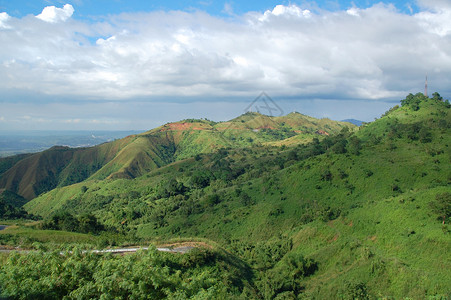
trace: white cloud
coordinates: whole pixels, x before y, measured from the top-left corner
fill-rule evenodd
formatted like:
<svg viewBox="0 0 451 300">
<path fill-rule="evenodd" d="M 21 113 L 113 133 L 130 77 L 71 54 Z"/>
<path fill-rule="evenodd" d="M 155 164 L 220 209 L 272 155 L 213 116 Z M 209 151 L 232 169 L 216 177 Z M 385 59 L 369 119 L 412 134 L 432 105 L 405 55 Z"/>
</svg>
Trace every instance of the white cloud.
<svg viewBox="0 0 451 300">
<path fill-rule="evenodd" d="M 360 16 L 359 11 L 359 9 L 355 7 L 353 7 L 351 8 L 346 11 L 349 15 L 356 16 Z"/>
<path fill-rule="evenodd" d="M 64 122 L 62 123 L 71 124 L 77 124 L 81 122 L 81 119 L 67 119 L 62 121 Z"/>
<path fill-rule="evenodd" d="M 443 37 L 451 34 L 451 2 L 436 0 L 434 1 L 428 2 L 428 6 L 425 7 L 430 10 L 423 11 L 415 15 L 418 20 L 420 25 L 426 30 L 433 33 L 437 34 Z"/>
<path fill-rule="evenodd" d="M 417 0 L 417 1 L 420 6 L 424 8 L 431 9 L 440 10 L 444 8 L 449 9 L 451 9 L 451 2 L 448 0 Z"/>
<path fill-rule="evenodd" d="M 276 5 L 273 10 L 267 10 L 259 19 L 262 21 L 268 20 L 270 18 L 274 16 L 277 17 L 298 17 L 296 18 L 303 17 L 308 18 L 312 15 L 310 11 L 308 10 L 303 10 L 297 6 L 295 5 L 283 6 L 285 5 Z"/>
<path fill-rule="evenodd" d="M 273 97 L 288 96 L 298 99 L 328 98 L 341 99 L 389 99 L 404 97 L 406 93 L 420 90 L 425 73 L 429 75 L 431 88 L 450 98 L 451 56 L 450 8 L 437 1 L 434 9 L 428 8 L 415 15 L 402 14 L 392 6 L 379 4 L 366 9 L 353 8 L 336 12 L 318 11 L 312 12 L 295 5 L 279 5 L 263 13 L 256 12 L 225 19 L 198 12 L 157 12 L 109 16 L 96 23 L 74 20 L 54 26 L 48 22 L 61 22 L 71 17 L 74 8 L 68 4 L 62 8 L 46 7 L 40 16 L 46 23 L 33 17 L 3 19 L 14 30 L 4 30 L 0 36 L 0 91 L 29 91 L 33 94 L 56 98 L 76 98 L 82 101 L 99 100 L 127 100 L 136 98 L 155 101 L 169 97 L 178 101 L 194 97 L 204 99 L 243 97 L 250 99 L 263 90 Z M 69 116 L 65 119 L 78 119 Z"/>
<path fill-rule="evenodd" d="M 69 4 L 65 4 L 62 8 L 58 8 L 54 6 L 48 6 L 43 9 L 42 13 L 36 16 L 36 18 L 41 19 L 41 20 L 46 22 L 53 23 L 64 22 L 70 18 L 74 12 L 74 10 L 73 6 Z"/>
<path fill-rule="evenodd" d="M 5 12 L 1 12 L 0 15 L 0 29 L 3 28 L 10 28 L 6 23 L 10 18 L 10 16 Z"/>
</svg>

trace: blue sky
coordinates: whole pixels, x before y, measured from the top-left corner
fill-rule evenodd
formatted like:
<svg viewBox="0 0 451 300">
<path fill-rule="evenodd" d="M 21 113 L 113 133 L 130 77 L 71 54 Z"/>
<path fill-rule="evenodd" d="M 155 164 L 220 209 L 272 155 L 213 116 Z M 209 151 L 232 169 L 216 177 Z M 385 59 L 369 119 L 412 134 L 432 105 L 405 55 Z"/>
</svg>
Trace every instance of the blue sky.
<svg viewBox="0 0 451 300">
<path fill-rule="evenodd" d="M 168 122 L 188 118 L 207 118 L 218 121 L 237 117 L 263 90 L 287 113 L 295 110 L 319 118 L 326 117 L 337 120 L 352 118 L 369 121 L 379 116 L 410 93 L 422 92 L 427 73 L 430 92 L 437 91 L 445 98 L 451 99 L 451 0 L 365 1 L 260 1 L 234 2 L 194 1 L 80 0 L 10 1 L 0 0 L 0 130 L 64 129 L 129 130 L 146 130 Z"/>
<path fill-rule="evenodd" d="M 214 15 L 226 15 L 233 11 L 233 13 L 242 14 L 251 11 L 265 11 L 273 8 L 277 5 L 301 4 L 306 7 L 319 8 L 334 11 L 342 9 L 347 9 L 353 6 L 361 8 L 367 8 L 377 3 L 390 3 L 396 6 L 400 11 L 409 12 L 418 12 L 416 1 L 396 0 L 389 1 L 365 0 L 347 0 L 299 1 L 270 1 L 266 0 L 260 1 L 213 1 L 209 0 L 201 1 L 165 1 L 121 0 L 76 0 L 72 1 L 46 0 L 37 0 L 33 1 L 27 0 L 0 0 L 0 11 L 6 11 L 11 15 L 17 17 L 22 17 L 28 14 L 39 14 L 43 7 L 51 5 L 60 6 L 70 3 L 77 8 L 74 17 L 84 17 L 113 14 L 117 14 L 125 12 L 146 12 L 158 10 L 202 10 Z M 227 11 L 226 7 L 232 8 L 232 11 Z"/>
</svg>

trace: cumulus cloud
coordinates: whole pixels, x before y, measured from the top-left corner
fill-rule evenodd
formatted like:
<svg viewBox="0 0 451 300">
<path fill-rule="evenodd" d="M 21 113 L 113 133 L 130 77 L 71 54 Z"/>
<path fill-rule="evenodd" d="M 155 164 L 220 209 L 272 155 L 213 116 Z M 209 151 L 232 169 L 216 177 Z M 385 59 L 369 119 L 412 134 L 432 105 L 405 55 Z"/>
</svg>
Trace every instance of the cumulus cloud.
<svg viewBox="0 0 451 300">
<path fill-rule="evenodd" d="M 346 11 L 349 15 L 356 16 L 360 16 L 359 11 L 359 9 L 355 7 L 353 7 L 351 8 Z"/>
<path fill-rule="evenodd" d="M 308 10 L 295 5 L 278 5 L 266 12 L 252 12 L 226 19 L 209 15 L 200 11 L 190 12 L 177 11 L 124 14 L 105 17 L 100 22 L 73 21 L 55 24 L 68 20 L 75 10 L 68 3 L 62 8 L 46 7 L 39 16 L 16 19 L 3 16 L 0 23 L 13 26 L 13 30 L 6 30 L 0 37 L 0 89 L 4 91 L 31 91 L 37 94 L 55 97 L 65 96 L 85 100 L 124 100 L 137 98 L 152 101 L 169 97 L 178 101 L 196 98 L 252 97 L 264 90 L 274 97 L 290 97 L 294 99 L 398 99 L 407 93 L 419 91 L 425 74 L 429 75 L 431 87 L 446 97 L 450 92 L 451 50 L 451 8 L 436 0 L 435 4 L 414 15 L 403 14 L 390 5 L 378 4 L 365 9 L 355 7 L 347 10 L 333 12 Z"/>
<path fill-rule="evenodd" d="M 423 0 L 419 2 L 428 10 L 419 13 L 415 15 L 422 27 L 426 30 L 439 35 L 443 37 L 447 36 L 451 34 L 451 2 L 442 0 L 433 0 L 427 2 Z"/>
<path fill-rule="evenodd" d="M 43 9 L 42 13 L 36 16 L 36 18 L 41 19 L 41 20 L 46 22 L 53 23 L 64 22 L 70 18 L 74 12 L 74 10 L 73 6 L 69 4 L 65 4 L 62 8 L 58 8 L 54 6 L 48 6 Z"/>
<path fill-rule="evenodd" d="M 1 12 L 0 15 L 0 28 L 8 28 L 10 27 L 6 24 L 8 20 L 11 17 L 5 12 Z"/>
<path fill-rule="evenodd" d="M 259 20 L 264 21 L 274 16 L 277 17 L 305 17 L 307 18 L 311 16 L 311 12 L 308 10 L 302 10 L 302 9 L 295 5 L 283 6 L 285 5 L 276 5 L 273 10 L 267 10 L 259 19 Z"/>
<path fill-rule="evenodd" d="M 451 9 L 451 2 L 447 0 L 417 0 L 418 4 L 424 8 L 439 10 L 443 9 L 443 8 L 447 9 Z"/>
</svg>

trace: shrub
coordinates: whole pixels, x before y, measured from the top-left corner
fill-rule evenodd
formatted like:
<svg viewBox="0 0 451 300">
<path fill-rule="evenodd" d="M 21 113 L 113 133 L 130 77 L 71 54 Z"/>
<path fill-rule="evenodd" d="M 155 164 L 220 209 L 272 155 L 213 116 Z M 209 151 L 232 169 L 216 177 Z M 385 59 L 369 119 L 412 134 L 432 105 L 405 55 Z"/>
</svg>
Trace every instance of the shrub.
<svg viewBox="0 0 451 300">
<path fill-rule="evenodd" d="M 360 282 L 356 283 L 350 282 L 346 282 L 345 287 L 344 285 L 343 298 L 345 300 L 354 300 L 358 299 L 359 300 L 363 300 L 370 299 L 367 290 L 365 283 Z"/>
<path fill-rule="evenodd" d="M 444 225 L 447 218 L 451 217 L 451 193 L 447 192 L 441 194 L 437 194 L 435 198 L 435 201 L 430 202 L 430 206 L 432 210 L 437 216 L 437 218 L 442 220 L 442 224 Z"/>
</svg>

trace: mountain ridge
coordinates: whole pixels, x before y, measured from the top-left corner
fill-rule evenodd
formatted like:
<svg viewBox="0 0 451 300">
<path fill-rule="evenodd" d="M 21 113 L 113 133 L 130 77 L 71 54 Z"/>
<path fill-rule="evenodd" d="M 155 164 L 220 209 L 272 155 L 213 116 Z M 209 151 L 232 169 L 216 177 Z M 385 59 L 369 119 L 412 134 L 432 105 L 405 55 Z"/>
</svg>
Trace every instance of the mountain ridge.
<svg viewBox="0 0 451 300">
<path fill-rule="evenodd" d="M 83 148 L 53 147 L 45 151 L 29 155 L 24 159 L 20 159 L 0 173 L 0 189 L 6 189 L 30 200 L 45 191 L 79 182 L 89 178 L 100 180 L 107 178 L 134 178 L 154 169 L 168 164 L 177 160 L 187 158 L 202 153 L 209 153 L 225 147 L 238 147 L 249 146 L 253 144 L 280 141 L 293 136 L 304 134 L 309 140 L 319 132 L 337 132 L 344 126 L 354 127 L 352 124 L 322 119 L 317 119 L 299 114 L 295 116 L 271 117 L 256 113 L 246 113 L 234 119 L 224 122 L 216 122 L 199 119 L 187 119 L 177 122 L 168 123 L 140 134 L 133 134 L 121 139 L 91 147 Z M 0 159 L 0 165 L 7 166 L 5 162 L 11 163 L 14 159 Z"/>
</svg>

